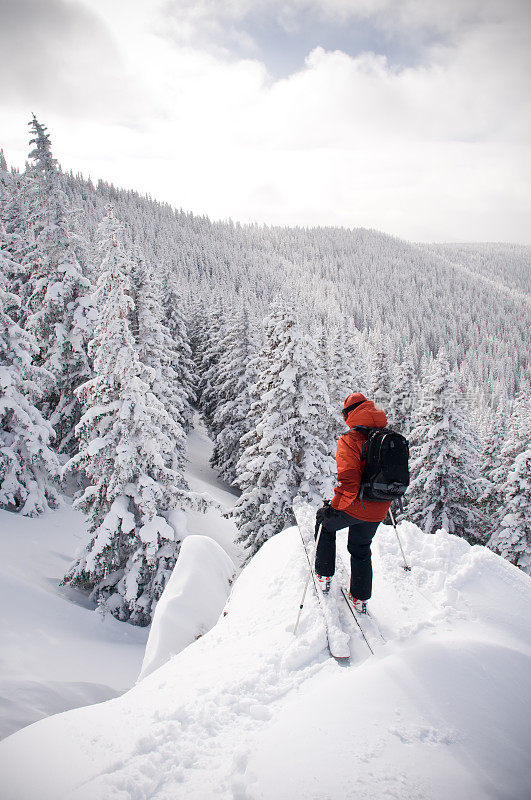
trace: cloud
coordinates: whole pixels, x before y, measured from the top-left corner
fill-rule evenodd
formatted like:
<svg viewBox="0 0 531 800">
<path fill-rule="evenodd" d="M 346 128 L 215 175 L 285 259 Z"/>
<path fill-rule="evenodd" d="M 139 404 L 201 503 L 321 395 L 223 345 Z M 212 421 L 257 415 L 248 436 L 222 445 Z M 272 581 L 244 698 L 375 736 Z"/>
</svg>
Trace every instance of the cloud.
<svg viewBox="0 0 531 800">
<path fill-rule="evenodd" d="M 0 73 L 4 78 L 2 85 L 2 103 L 44 112 L 67 112 L 89 116 L 111 117 L 128 114 L 127 105 L 130 99 L 130 89 L 118 45 L 99 17 L 81 3 L 64 0 L 0 0 Z"/>
<path fill-rule="evenodd" d="M 64 165 L 212 217 L 286 224 L 335 224 L 373 227 L 413 239 L 509 239 L 528 242 L 531 189 L 529 182 L 529 50 L 526 39 L 528 13 L 522 3 L 507 0 L 508 14 L 502 13 L 498 2 L 368 0 L 355 4 L 348 0 L 295 0 L 153 3 L 136 0 L 86 0 L 87 6 L 51 0 L 53 8 L 74 13 L 68 31 L 40 18 L 17 61 L 19 65 L 32 44 L 32 71 L 17 83 L 17 93 L 38 113 L 51 131 L 55 154 Z M 278 80 L 261 57 L 256 13 L 283 26 L 288 38 L 277 40 L 285 48 L 303 18 L 344 21 L 344 32 L 354 23 L 353 5 L 367 37 L 378 28 L 384 36 L 415 40 L 416 58 L 393 59 L 384 49 L 356 46 L 350 54 L 340 47 L 315 46 L 303 52 L 298 67 Z M 67 82 L 51 50 L 58 46 L 72 55 L 71 76 Z M 82 50 L 79 25 L 87 19 L 88 45 L 81 55 L 71 52 L 75 41 Z M 45 55 L 42 80 L 32 87 L 31 76 L 38 68 L 40 51 Z M 91 93 L 103 95 L 90 106 L 79 100 Z M 95 77 L 76 62 L 94 61 Z M 443 21 L 439 5 L 448 12 Z"/>
<path fill-rule="evenodd" d="M 165 0 L 160 7 L 160 16 L 165 22 L 161 29 L 182 43 L 220 49 L 220 45 L 228 51 L 233 45 L 241 56 L 246 46 L 250 55 L 258 50 L 262 30 L 273 23 L 294 36 L 303 28 L 312 23 L 318 31 L 324 25 L 335 25 L 338 34 L 345 25 L 351 23 L 350 34 L 364 21 L 369 21 L 373 28 L 382 30 L 389 36 L 403 36 L 413 46 L 417 47 L 461 35 L 465 29 L 491 22 L 495 23 L 509 19 L 516 19 L 523 23 L 531 21 L 531 8 L 527 0 L 451 0 L 369 0 L 256 0 Z"/>
<path fill-rule="evenodd" d="M 326 46 L 334 42 L 347 52 L 351 53 L 370 48 L 377 40 L 380 45 L 384 41 L 371 24 L 367 25 L 359 14 L 346 13 L 342 3 L 332 3 L 332 7 L 315 0 L 231 0 L 165 0 L 160 9 L 158 31 L 177 44 L 195 47 L 226 58 L 257 58 L 263 61 L 273 76 L 286 75 L 303 67 L 306 54 L 318 44 Z M 348 25 L 354 19 L 355 24 Z"/>
<path fill-rule="evenodd" d="M 249 118 L 248 136 L 258 135 L 264 146 L 298 148 L 323 146 L 356 149 L 365 142 L 410 141 L 528 141 L 531 118 L 526 77 L 529 72 L 529 52 L 523 43 L 519 52 L 513 38 L 513 51 L 506 56 L 501 71 L 499 60 L 493 59 L 492 38 L 489 34 L 472 37 L 458 49 L 440 51 L 432 62 L 424 66 L 398 70 L 389 66 L 385 57 L 367 52 L 353 59 L 340 51 L 328 52 L 318 47 L 308 55 L 305 69 L 285 80 L 276 82 L 268 91 L 264 91 L 255 118 Z"/>
</svg>

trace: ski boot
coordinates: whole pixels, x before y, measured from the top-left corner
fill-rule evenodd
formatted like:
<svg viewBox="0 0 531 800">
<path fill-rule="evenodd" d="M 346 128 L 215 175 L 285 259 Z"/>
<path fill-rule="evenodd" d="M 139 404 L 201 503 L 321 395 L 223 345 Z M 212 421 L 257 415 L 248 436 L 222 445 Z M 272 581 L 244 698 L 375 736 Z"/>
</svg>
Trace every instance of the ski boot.
<svg viewBox="0 0 531 800">
<path fill-rule="evenodd" d="M 332 577 L 322 576 L 316 572 L 315 576 L 317 580 L 317 583 L 321 590 L 323 594 L 328 594 L 330 590 L 331 583 Z"/>
<path fill-rule="evenodd" d="M 367 614 L 367 601 L 362 601 L 354 597 L 349 590 L 349 598 L 355 609 L 358 613 L 363 614 Z"/>
</svg>

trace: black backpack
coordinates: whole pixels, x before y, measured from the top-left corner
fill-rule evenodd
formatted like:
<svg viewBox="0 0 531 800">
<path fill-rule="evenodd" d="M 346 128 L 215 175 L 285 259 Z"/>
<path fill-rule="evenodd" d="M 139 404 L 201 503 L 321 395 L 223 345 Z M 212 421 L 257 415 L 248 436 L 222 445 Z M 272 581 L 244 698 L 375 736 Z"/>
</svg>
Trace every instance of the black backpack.
<svg viewBox="0 0 531 800">
<path fill-rule="evenodd" d="M 358 497 L 363 505 L 363 498 L 378 501 L 398 501 L 401 505 L 401 499 L 410 483 L 409 466 L 409 445 L 405 437 L 387 428 L 373 428 L 362 426 L 354 426 L 351 430 L 359 430 L 367 435 L 367 442 L 363 443 L 362 458 L 365 463 Z"/>
</svg>

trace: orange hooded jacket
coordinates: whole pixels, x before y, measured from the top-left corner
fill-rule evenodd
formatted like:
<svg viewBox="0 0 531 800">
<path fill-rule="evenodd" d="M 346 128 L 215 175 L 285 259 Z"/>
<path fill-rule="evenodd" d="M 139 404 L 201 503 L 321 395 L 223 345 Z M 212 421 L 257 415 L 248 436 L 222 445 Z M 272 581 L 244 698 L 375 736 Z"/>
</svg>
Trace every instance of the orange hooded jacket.
<svg viewBox="0 0 531 800">
<path fill-rule="evenodd" d="M 334 496 L 331 502 L 333 508 L 343 511 L 359 520 L 373 522 L 381 522 L 387 514 L 391 503 L 387 501 L 375 501 L 364 499 L 362 504 L 358 497 L 364 464 L 362 457 L 362 448 L 367 439 L 366 435 L 360 431 L 351 430 L 341 436 L 338 441 L 336 457 L 337 467 L 337 483 Z M 386 427 L 387 421 L 385 413 L 376 407 L 372 401 L 366 400 L 349 413 L 346 422 L 349 428 L 358 425 L 379 428 Z"/>
</svg>

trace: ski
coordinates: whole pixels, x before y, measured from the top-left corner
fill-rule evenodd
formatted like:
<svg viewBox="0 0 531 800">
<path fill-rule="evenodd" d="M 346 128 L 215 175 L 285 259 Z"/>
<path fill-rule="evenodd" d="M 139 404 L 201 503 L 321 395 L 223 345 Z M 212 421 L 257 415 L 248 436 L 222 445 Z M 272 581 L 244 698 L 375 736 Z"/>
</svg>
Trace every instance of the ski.
<svg viewBox="0 0 531 800">
<path fill-rule="evenodd" d="M 342 556 L 340 548 L 338 547 L 336 558 L 336 571 L 341 584 L 341 591 L 350 613 L 353 617 L 359 630 L 363 635 L 364 639 L 368 645 L 372 653 L 376 648 L 387 642 L 380 629 L 378 624 L 371 612 L 365 607 L 365 611 L 361 612 L 355 608 L 350 599 L 348 586 L 350 581 L 350 570 L 348 569 Z"/>
<path fill-rule="evenodd" d="M 350 661 L 349 635 L 343 630 L 340 624 L 336 596 L 334 592 L 324 595 L 318 585 L 314 573 L 312 561 L 302 529 L 303 520 L 297 519 L 297 526 L 308 564 L 308 566 L 311 570 L 315 592 L 324 623 L 330 655 L 339 663 L 343 665 L 348 665 Z"/>
<path fill-rule="evenodd" d="M 377 623 L 371 613 L 368 610 L 366 613 L 366 619 L 370 621 L 371 625 L 374 630 L 376 636 L 383 644 L 387 643 L 387 640 L 382 633 Z"/>
<path fill-rule="evenodd" d="M 362 636 L 370 651 L 372 655 L 374 655 L 374 651 L 366 635 L 362 625 L 359 619 L 360 613 L 356 611 L 351 601 L 347 590 L 343 587 L 341 587 L 341 591 L 349 609 L 360 631 Z"/>
</svg>

